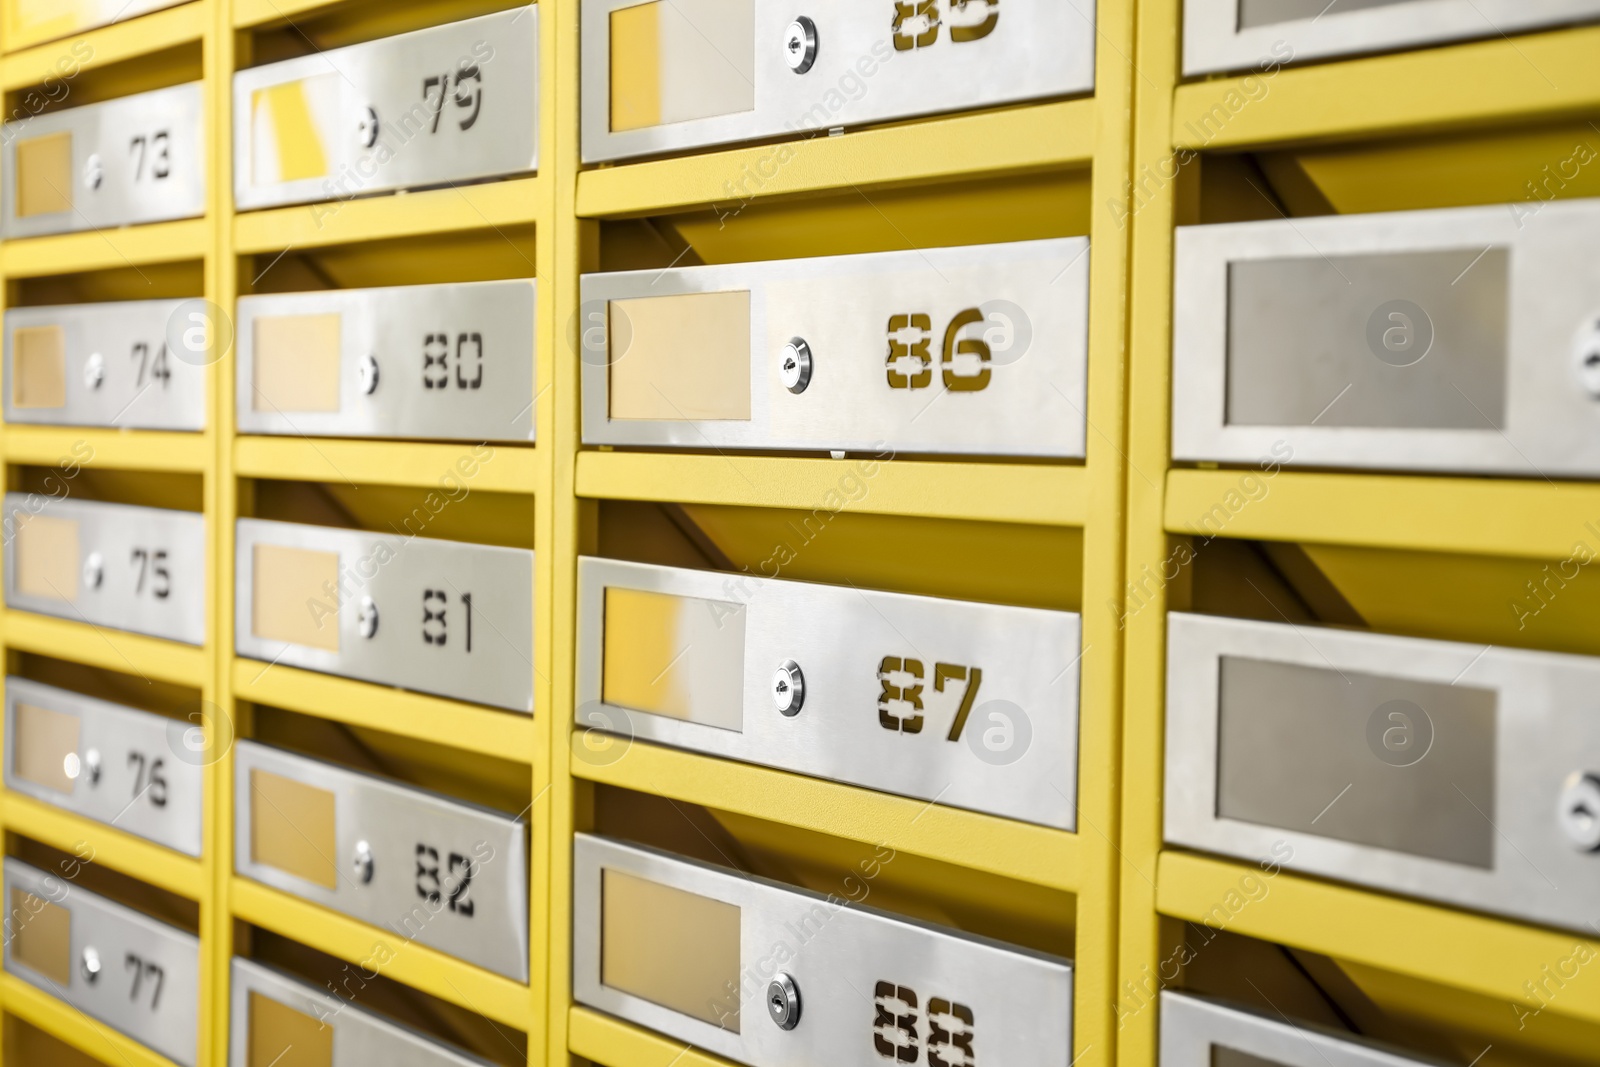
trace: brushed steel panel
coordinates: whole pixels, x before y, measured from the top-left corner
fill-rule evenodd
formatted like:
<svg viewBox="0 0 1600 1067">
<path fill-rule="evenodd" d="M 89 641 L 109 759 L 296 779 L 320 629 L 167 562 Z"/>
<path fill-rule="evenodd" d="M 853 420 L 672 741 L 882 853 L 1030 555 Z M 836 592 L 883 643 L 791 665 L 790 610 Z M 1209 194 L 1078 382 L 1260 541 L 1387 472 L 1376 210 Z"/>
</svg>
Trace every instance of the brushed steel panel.
<svg viewBox="0 0 1600 1067">
<path fill-rule="evenodd" d="M 383 929 L 390 934 L 418 942 L 520 982 L 528 982 L 528 827 L 520 818 L 243 739 L 235 747 L 235 870 L 242 875 Z M 256 770 L 292 779 L 334 794 L 336 855 L 328 857 L 338 874 L 332 889 L 257 861 L 252 857 L 255 797 L 250 778 Z"/>
<path fill-rule="evenodd" d="M 1411 1056 L 1399 1049 L 1353 1034 L 1280 1016 L 1271 1017 L 1228 1001 L 1164 989 L 1160 995 L 1160 1067 L 1231 1067 L 1235 1063 L 1268 1063 L 1286 1067 L 1444 1067 L 1444 1062 L 1431 1057 Z M 1230 1061 L 1229 1054 L 1244 1056 Z"/>
</svg>

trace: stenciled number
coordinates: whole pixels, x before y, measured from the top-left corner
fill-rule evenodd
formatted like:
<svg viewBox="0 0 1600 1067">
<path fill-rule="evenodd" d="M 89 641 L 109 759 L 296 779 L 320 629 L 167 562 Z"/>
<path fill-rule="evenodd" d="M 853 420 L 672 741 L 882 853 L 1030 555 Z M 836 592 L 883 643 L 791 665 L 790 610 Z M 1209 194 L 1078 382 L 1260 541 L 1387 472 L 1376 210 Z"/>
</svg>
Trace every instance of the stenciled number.
<svg viewBox="0 0 1600 1067">
<path fill-rule="evenodd" d="M 125 970 L 131 970 L 133 974 L 129 1000 L 137 1001 L 142 983 L 147 976 L 153 981 L 154 987 L 151 993 L 149 1007 L 153 1011 L 157 1008 L 164 978 L 164 969 L 156 963 L 146 960 L 134 953 L 128 952 L 125 956 Z"/>
<path fill-rule="evenodd" d="M 466 118 L 457 120 L 459 129 L 465 131 L 474 126 L 480 114 L 483 100 L 483 81 L 479 67 L 474 64 L 463 64 L 454 73 L 454 92 L 451 94 L 452 78 L 450 72 L 423 78 L 423 97 L 432 111 L 433 118 L 429 133 L 437 133 L 447 94 L 460 110 L 471 110 Z"/>
<path fill-rule="evenodd" d="M 165 807 L 168 797 L 168 786 L 163 774 L 164 768 L 164 758 L 149 759 L 145 754 L 130 750 L 128 754 L 127 764 L 135 769 L 135 781 L 133 785 L 133 796 L 135 800 L 147 791 L 152 804 L 157 807 Z"/>
<path fill-rule="evenodd" d="M 895 0 L 895 13 L 892 25 L 894 47 L 898 52 L 930 47 L 938 40 L 941 25 L 948 25 L 952 43 L 966 43 L 982 39 L 990 35 L 996 27 L 999 19 L 999 0 L 948 0 L 950 10 L 964 13 L 969 6 L 980 5 L 987 11 L 983 21 L 976 23 L 941 23 L 939 0 Z M 908 24 L 920 19 L 924 25 L 920 32 Z"/>
<path fill-rule="evenodd" d="M 149 175 L 154 180 L 166 179 L 170 173 L 170 136 L 168 131 L 160 130 L 151 135 L 137 134 L 130 139 L 130 152 L 135 158 L 134 182 L 138 182 L 144 179 L 146 157 L 150 157 Z"/>
<path fill-rule="evenodd" d="M 164 389 L 169 387 L 171 374 L 168 359 L 168 351 L 165 342 L 160 345 L 152 362 L 149 343 L 140 341 L 133 344 L 131 355 L 133 360 L 138 364 L 136 384 L 142 389 L 148 382 L 160 381 Z"/>
<path fill-rule="evenodd" d="M 475 871 L 475 865 L 469 857 L 455 852 L 448 853 L 446 864 L 447 873 L 442 880 L 440 873 L 439 852 L 435 847 L 420 842 L 415 845 L 416 855 L 415 889 L 420 898 L 432 904 L 438 904 L 445 900 L 450 911 L 468 918 L 474 916 L 474 903 L 469 894 L 471 881 Z"/>
<path fill-rule="evenodd" d="M 470 390 L 481 389 L 483 382 L 483 336 L 476 332 L 457 333 L 453 341 L 454 368 L 451 367 L 452 339 L 448 333 L 429 333 L 424 336 L 422 375 L 424 387 L 429 390 L 448 389 L 453 384 L 457 389 Z"/>
<path fill-rule="evenodd" d="M 422 597 L 423 616 L 422 621 L 422 636 L 426 645 L 446 646 L 448 635 L 447 611 L 449 597 L 446 591 L 437 589 L 424 589 Z M 462 593 L 459 598 L 464 610 L 464 643 L 466 652 L 471 654 L 473 641 L 473 598 L 471 593 Z"/>
<path fill-rule="evenodd" d="M 142 593 L 146 585 L 147 572 L 151 580 L 149 584 L 152 595 L 159 599 L 166 599 L 170 593 L 170 575 L 166 563 L 168 554 L 165 549 L 151 550 L 137 547 L 132 549 L 130 562 L 138 565 L 139 569 L 135 593 Z"/>
<path fill-rule="evenodd" d="M 933 330 L 931 316 L 920 312 L 892 315 L 887 324 L 888 355 L 886 361 L 886 375 L 889 388 L 912 390 L 925 388 L 932 384 L 932 356 L 930 352 Z M 990 344 L 982 337 L 962 337 L 962 331 L 986 322 L 982 309 L 970 308 L 958 313 L 945 328 L 940 362 L 942 383 L 947 390 L 958 392 L 977 392 L 986 389 L 992 377 Z M 976 371 L 962 373 L 958 360 L 959 356 L 976 356 L 979 366 Z"/>
<path fill-rule="evenodd" d="M 976 1058 L 973 1046 L 975 1034 L 975 1019 L 972 1008 L 943 998 L 929 998 L 926 1013 L 929 1033 L 924 1050 L 918 1026 L 920 1016 L 918 996 L 914 989 L 879 980 L 875 985 L 873 1040 L 874 1047 L 880 1056 L 900 1064 L 916 1064 L 925 1050 L 928 1067 L 976 1067 Z"/>
<path fill-rule="evenodd" d="M 880 661 L 878 672 L 881 687 L 878 702 L 879 725 L 888 731 L 909 734 L 921 733 L 924 721 L 923 710 L 924 666 L 920 660 L 895 656 L 885 656 Z M 982 669 L 939 662 L 934 665 L 933 683 L 935 692 L 944 692 L 947 683 L 962 681 L 967 683 L 947 737 L 948 741 L 959 741 L 969 717 L 982 679 Z M 893 683 L 892 676 L 897 673 L 909 674 L 915 683 L 902 686 Z M 891 706 L 896 703 L 904 703 L 913 714 L 895 715 Z"/>
</svg>

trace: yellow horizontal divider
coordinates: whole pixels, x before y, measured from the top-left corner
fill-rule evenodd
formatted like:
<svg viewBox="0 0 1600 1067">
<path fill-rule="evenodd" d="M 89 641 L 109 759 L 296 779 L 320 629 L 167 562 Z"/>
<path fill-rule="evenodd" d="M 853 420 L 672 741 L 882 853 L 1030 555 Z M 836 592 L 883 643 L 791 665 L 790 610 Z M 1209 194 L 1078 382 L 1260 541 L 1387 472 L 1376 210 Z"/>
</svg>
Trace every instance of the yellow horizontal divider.
<svg viewBox="0 0 1600 1067">
<path fill-rule="evenodd" d="M 8 277 L 39 276 L 138 267 L 149 264 L 201 259 L 210 253 L 210 224 L 203 218 L 88 231 L 51 236 L 9 240 L 0 245 L 0 269 Z"/>
<path fill-rule="evenodd" d="M 454 749 L 526 762 L 533 750 L 534 717 L 318 673 L 249 659 L 234 659 L 231 688 L 236 698 L 288 709 L 339 722 L 431 742 Z"/>
<path fill-rule="evenodd" d="M 3 615 L 3 644 L 13 649 L 69 659 L 95 667 L 199 688 L 207 681 L 207 657 L 203 648 L 108 628 L 85 622 L 61 619 L 7 609 Z"/>
<path fill-rule="evenodd" d="M 1593 541 L 1589 523 L 1600 529 L 1600 485 L 1593 483 L 1425 477 L 1398 475 L 1282 472 L 1266 480 L 1268 495 L 1255 501 L 1245 496 L 1239 480 L 1251 472 L 1220 470 L 1173 470 L 1168 475 L 1164 525 L 1170 532 L 1230 537 L 1533 558 L 1567 557 L 1578 540 Z"/>
<path fill-rule="evenodd" d="M 202 892 L 203 874 L 200 860 L 174 851 L 107 824 L 88 819 L 7 789 L 4 793 L 6 829 L 41 842 L 90 862 L 118 871 L 192 900 L 198 900 Z"/>
<path fill-rule="evenodd" d="M 125 1036 L 103 1023 L 96 1022 L 81 1011 L 13 975 L 0 975 L 0 997 L 6 1013 L 15 1016 L 101 1062 L 119 1067 L 178 1067 L 174 1062 Z"/>
<path fill-rule="evenodd" d="M 65 56 L 80 71 L 133 59 L 183 44 L 200 40 L 211 19 L 211 12 L 203 2 L 189 2 L 59 40 L 30 46 L 14 52 L 0 60 L 0 89 L 9 91 L 43 84 L 46 80 L 59 81 L 69 76 L 70 66 L 64 70 L 59 65 Z"/>
<path fill-rule="evenodd" d="M 131 470 L 199 473 L 206 469 L 212 448 L 210 440 L 202 433 L 171 432 L 56 426 L 19 426 L 12 423 L 3 430 L 3 447 L 6 463 L 54 466 L 68 461 L 91 467 Z"/>
<path fill-rule="evenodd" d="M 1092 98 L 1029 105 L 953 117 L 866 129 L 835 136 L 818 135 L 802 140 L 694 154 L 680 158 L 603 167 L 578 173 L 577 214 L 582 217 L 610 217 L 664 213 L 724 201 L 944 182 L 979 177 L 989 179 L 1038 171 L 1088 166 L 1093 153 L 1096 112 Z"/>
<path fill-rule="evenodd" d="M 609 763 L 594 762 L 579 751 L 585 735 L 573 733 L 572 774 L 588 780 L 818 832 L 834 837 L 884 846 L 936 860 L 1070 892 L 1077 892 L 1080 869 L 1078 836 L 1066 832 L 824 780 L 635 741 Z"/>
<path fill-rule="evenodd" d="M 255 436 L 234 439 L 234 474 L 244 477 L 438 488 L 441 479 L 457 469 L 457 462 L 464 457 L 473 458 L 474 475 L 463 479 L 473 491 L 532 494 L 537 480 L 537 454 L 531 445 L 495 445 L 488 461 L 475 456 L 473 443 L 424 443 L 297 437 L 273 437 Z"/>
<path fill-rule="evenodd" d="M 321 950 L 369 972 L 381 971 L 385 976 L 500 1023 L 525 1031 L 532 1025 L 532 1004 L 528 987 L 417 943 L 392 931 L 371 926 L 244 878 L 233 877 L 229 889 L 233 914 L 244 921 Z"/>
<path fill-rule="evenodd" d="M 1082 466 L 896 460 L 880 461 L 867 454 L 842 460 L 759 456 L 599 452 L 579 452 L 576 463 L 576 494 L 586 498 L 667 501 L 809 510 L 841 507 L 848 512 L 1049 525 L 1082 525 L 1088 512 L 1089 478 Z M 862 483 L 867 490 L 859 500 L 849 500 L 845 490 Z"/>
<path fill-rule="evenodd" d="M 570 1052 L 602 1067 L 728 1067 L 730 1061 L 698 1050 L 691 1045 L 659 1035 L 586 1008 L 575 1006 L 568 1012 L 568 1038 Z"/>
<path fill-rule="evenodd" d="M 1529 990 L 1545 968 L 1571 956 L 1578 944 L 1587 944 L 1590 952 L 1600 951 L 1596 940 L 1523 925 L 1284 872 L 1271 878 L 1269 892 L 1239 908 L 1222 903 L 1231 895 L 1239 898 L 1242 877 L 1262 878 L 1259 867 L 1165 850 L 1158 861 L 1157 908 L 1163 914 L 1203 924 L 1222 906 L 1230 932 L 1300 948 L 1488 996 L 1537 1011 L 1542 1001 Z M 1600 973 L 1585 972 L 1566 982 L 1559 997 L 1546 1005 L 1551 1011 L 1591 1022 L 1600 1022 Z"/>
<path fill-rule="evenodd" d="M 234 219 L 235 249 L 240 255 L 380 240 L 535 224 L 539 200 L 539 177 L 525 178 L 461 185 L 416 192 L 405 192 L 240 213 Z"/>
<path fill-rule="evenodd" d="M 1179 149 L 1224 149 L 1394 135 L 1424 129 L 1432 130 L 1592 112 L 1600 105 L 1600 26 L 1512 37 L 1342 61 L 1181 85 L 1173 99 L 1172 142 Z"/>
</svg>

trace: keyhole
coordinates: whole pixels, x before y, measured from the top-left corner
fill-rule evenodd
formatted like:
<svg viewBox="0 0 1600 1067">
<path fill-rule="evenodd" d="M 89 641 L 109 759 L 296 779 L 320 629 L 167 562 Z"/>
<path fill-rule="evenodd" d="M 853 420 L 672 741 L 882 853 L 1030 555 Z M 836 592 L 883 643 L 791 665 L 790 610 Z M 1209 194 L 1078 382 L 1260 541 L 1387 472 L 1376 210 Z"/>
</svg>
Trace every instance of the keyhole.
<svg viewBox="0 0 1600 1067">
<path fill-rule="evenodd" d="M 1592 809 L 1584 802 L 1579 802 L 1572 810 L 1572 814 L 1578 819 L 1582 828 L 1586 832 L 1594 826 L 1596 816 Z"/>
</svg>

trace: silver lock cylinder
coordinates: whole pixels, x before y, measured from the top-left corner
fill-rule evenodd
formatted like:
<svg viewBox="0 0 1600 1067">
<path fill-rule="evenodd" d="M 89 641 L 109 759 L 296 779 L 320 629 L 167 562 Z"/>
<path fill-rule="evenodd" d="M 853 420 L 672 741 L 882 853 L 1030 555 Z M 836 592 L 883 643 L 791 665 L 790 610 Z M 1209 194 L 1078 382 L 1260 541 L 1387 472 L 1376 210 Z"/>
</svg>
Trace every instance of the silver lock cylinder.
<svg viewBox="0 0 1600 1067">
<path fill-rule="evenodd" d="M 100 353 L 96 352 L 89 355 L 85 362 L 83 374 L 85 386 L 92 391 L 97 389 L 103 384 L 105 372 L 104 356 Z"/>
<path fill-rule="evenodd" d="M 1593 400 L 1600 400 L 1600 316 L 1596 316 L 1587 322 L 1578 335 L 1575 344 L 1575 352 L 1576 368 L 1580 381 Z"/>
<path fill-rule="evenodd" d="M 366 639 L 371 639 L 377 634 L 379 622 L 379 613 L 374 601 L 369 597 L 363 596 L 360 602 L 358 617 L 358 629 L 361 636 Z"/>
<path fill-rule="evenodd" d="M 805 74 L 815 63 L 818 42 L 816 28 L 814 22 L 806 16 L 799 16 L 786 27 L 783 44 L 784 58 L 790 69 L 797 74 Z"/>
<path fill-rule="evenodd" d="M 104 576 L 104 561 L 100 552 L 91 552 L 84 561 L 82 577 L 86 586 L 91 589 L 97 589 L 102 583 Z"/>
<path fill-rule="evenodd" d="M 374 355 L 369 354 L 362 357 L 359 367 L 359 374 L 361 390 L 364 395 L 372 395 L 377 389 L 379 382 L 379 367 Z"/>
<path fill-rule="evenodd" d="M 769 983 L 765 999 L 768 1012 L 774 1023 L 781 1029 L 786 1031 L 793 1030 L 798 1024 L 801 1013 L 801 1002 L 799 990 L 793 979 L 787 973 L 779 972 Z"/>
<path fill-rule="evenodd" d="M 89 784 L 97 787 L 101 776 L 102 768 L 102 756 L 98 749 L 90 748 L 84 754 L 82 764 L 88 774 Z"/>
<path fill-rule="evenodd" d="M 1600 850 L 1600 775 L 1575 770 L 1563 783 L 1557 814 L 1560 827 L 1569 844 L 1576 850 L 1586 852 Z"/>
<path fill-rule="evenodd" d="M 802 670 L 794 660 L 787 660 L 779 666 L 773 677 L 772 690 L 775 707 L 783 716 L 792 717 L 798 714 L 802 707 L 804 699 L 804 680 Z"/>
<path fill-rule="evenodd" d="M 352 862 L 352 867 L 354 875 L 361 884 L 369 884 L 374 876 L 374 859 L 372 849 L 369 842 L 363 839 L 357 841 L 354 847 Z"/>
<path fill-rule="evenodd" d="M 99 188 L 103 180 L 103 168 L 101 159 L 98 153 L 92 153 L 85 159 L 83 175 L 83 183 L 86 189 L 92 192 Z"/>
<path fill-rule="evenodd" d="M 81 970 L 85 981 L 91 985 L 95 983 L 101 973 L 102 967 L 100 956 L 97 950 L 91 946 L 86 946 L 83 950 L 81 957 Z"/>
<path fill-rule="evenodd" d="M 783 347 L 779 356 L 779 371 L 780 379 L 787 390 L 794 394 L 803 393 L 808 386 L 812 370 L 812 355 L 808 344 L 804 339 L 796 337 Z"/>
</svg>

